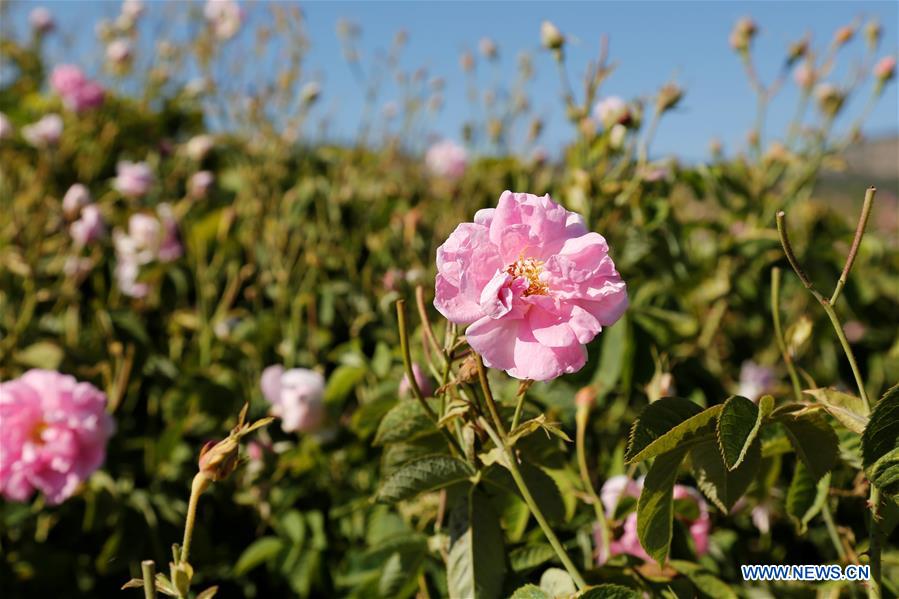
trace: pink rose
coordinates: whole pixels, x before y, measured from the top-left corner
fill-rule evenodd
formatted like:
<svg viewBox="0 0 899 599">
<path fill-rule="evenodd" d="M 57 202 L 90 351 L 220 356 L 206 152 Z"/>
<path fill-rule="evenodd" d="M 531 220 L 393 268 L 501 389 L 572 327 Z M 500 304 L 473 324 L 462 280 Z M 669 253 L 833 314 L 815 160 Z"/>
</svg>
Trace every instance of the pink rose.
<svg viewBox="0 0 899 599">
<path fill-rule="evenodd" d="M 556 204 L 550 197 L 505 191 L 500 198 L 497 208 L 481 210 L 474 216 L 474 223 L 461 223 L 438 250 L 435 307 L 451 322 L 470 325 L 465 332 L 469 345 L 482 356 L 486 365 L 503 370 L 519 379 L 548 380 L 579 370 L 586 363 L 586 346 L 601 330 L 617 321 L 628 305 L 625 284 L 616 270 L 604 238 L 597 233 L 589 232 L 580 216 Z"/>
<path fill-rule="evenodd" d="M 89 204 L 92 200 L 90 192 L 86 186 L 80 183 L 75 183 L 68 189 L 63 198 L 62 203 L 63 212 L 70 218 L 77 217 L 83 207 Z"/>
<path fill-rule="evenodd" d="M 62 133 L 63 127 L 63 122 L 61 117 L 57 114 L 50 114 L 43 117 L 38 121 L 22 128 L 22 133 L 23 137 L 29 144 L 38 148 L 45 148 L 50 146 L 54 146 L 58 143 Z"/>
<path fill-rule="evenodd" d="M 457 144 L 449 140 L 445 140 L 435 144 L 429 148 L 426 154 L 425 159 L 426 166 L 433 174 L 450 179 L 455 179 L 461 177 L 464 173 L 466 169 L 468 161 L 468 155 L 466 150 Z"/>
<path fill-rule="evenodd" d="M 189 179 L 187 187 L 190 195 L 196 198 L 205 198 L 212 187 L 215 179 L 213 173 L 210 171 L 204 170 L 193 174 Z"/>
<path fill-rule="evenodd" d="M 414 379 L 420 390 L 425 397 L 429 396 L 433 393 L 434 389 L 433 385 L 430 379 L 423 370 L 417 363 L 413 363 L 412 367 Z M 399 386 L 399 395 L 408 395 L 411 391 L 411 387 L 409 383 L 408 377 L 404 374 Z"/>
<path fill-rule="evenodd" d="M 324 391 L 325 381 L 321 374 L 311 370 L 300 368 L 285 370 L 280 364 L 265 368 L 261 376 L 260 385 L 266 400 L 272 405 L 271 413 L 282 420 L 282 429 L 286 432 L 299 432 L 310 433 L 318 431 L 325 419 Z"/>
<path fill-rule="evenodd" d="M 49 10 L 44 7 L 35 7 L 29 14 L 29 22 L 32 28 L 37 32 L 42 34 L 52 31 L 55 27 L 55 22 L 53 17 Z"/>
<path fill-rule="evenodd" d="M 242 10 L 238 3 L 234 0 L 207 0 L 204 9 L 204 15 L 212 30 L 216 37 L 222 40 L 227 40 L 233 37 L 238 31 L 242 23 L 244 15 Z"/>
<path fill-rule="evenodd" d="M 609 541 L 609 555 L 605 555 L 600 544 L 599 530 L 595 530 L 595 541 L 598 549 L 597 556 L 597 564 L 602 565 L 612 556 L 623 554 L 631 555 L 647 561 L 651 559 L 640 544 L 637 532 L 637 515 L 634 510 L 625 517 L 621 534 Z M 674 485 L 673 496 L 675 500 L 691 500 L 696 503 L 699 513 L 697 519 L 685 521 L 694 544 L 697 555 L 702 555 L 708 552 L 708 542 L 711 523 L 707 503 L 696 490 L 682 485 Z M 631 480 L 626 476 L 620 475 L 608 479 L 599 493 L 608 519 L 613 519 L 617 505 L 625 497 L 638 499 L 643 487 L 642 480 Z"/>
<path fill-rule="evenodd" d="M 50 77 L 50 83 L 54 90 L 59 94 L 67 108 L 79 113 L 102 105 L 105 97 L 105 91 L 99 84 L 86 78 L 81 69 L 73 65 L 58 65 L 53 71 Z"/>
<path fill-rule="evenodd" d="M 113 187 L 123 195 L 131 197 L 141 197 L 147 194 L 155 182 L 155 178 L 151 169 L 147 163 L 141 162 L 120 161 L 117 165 L 117 175 L 113 182 Z"/>
<path fill-rule="evenodd" d="M 34 369 L 17 379 L 0 384 L 0 492 L 7 500 L 26 502 L 35 490 L 42 492 L 50 504 L 58 504 L 67 499 L 104 461 L 107 441 L 114 431 L 114 421 L 105 411 L 107 396 L 90 383 L 78 382 L 74 377 L 54 371 Z"/>
<path fill-rule="evenodd" d="M 94 204 L 90 204 L 82 208 L 80 218 L 71 224 L 70 229 L 70 234 L 75 244 L 79 247 L 83 247 L 101 238 L 105 232 L 105 224 L 101 213 L 98 207 Z"/>
<path fill-rule="evenodd" d="M 151 291 L 146 283 L 138 280 L 141 267 L 154 261 L 169 262 L 176 260 L 183 254 L 183 248 L 179 239 L 177 222 L 168 204 L 159 204 L 156 216 L 138 212 L 129 217 L 128 232 L 117 230 L 112 235 L 117 258 L 115 273 L 119 287 L 124 294 L 132 297 L 143 298 Z"/>
<path fill-rule="evenodd" d="M 129 62 L 132 56 L 132 49 L 131 42 L 126 38 L 117 38 L 109 43 L 106 49 L 106 58 L 112 64 L 121 66 Z"/>
</svg>

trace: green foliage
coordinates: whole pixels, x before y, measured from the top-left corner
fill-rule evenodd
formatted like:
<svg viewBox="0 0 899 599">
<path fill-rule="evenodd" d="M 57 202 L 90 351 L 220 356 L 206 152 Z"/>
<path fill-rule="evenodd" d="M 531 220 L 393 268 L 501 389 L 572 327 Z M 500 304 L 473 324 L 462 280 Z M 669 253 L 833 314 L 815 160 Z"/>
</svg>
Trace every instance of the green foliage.
<svg viewBox="0 0 899 599">
<path fill-rule="evenodd" d="M 804 534 L 811 519 L 820 512 L 828 496 L 831 478 L 829 473 L 819 477 L 809 469 L 805 462 L 800 460 L 796 464 L 791 482 L 787 492 L 786 501 L 786 512 L 794 523 L 799 534 Z"/>
<path fill-rule="evenodd" d="M 740 396 L 732 396 L 725 401 L 717 422 L 717 432 L 718 442 L 725 465 L 728 470 L 734 470 L 741 464 L 754 441 L 764 418 L 769 414 L 773 407 L 773 397 L 766 395 L 760 401 L 760 406 L 747 399 Z"/>
<path fill-rule="evenodd" d="M 805 392 L 814 397 L 823 407 L 829 413 L 850 431 L 861 435 L 867 426 L 869 413 L 867 405 L 858 397 L 832 389 L 812 389 Z"/>
<path fill-rule="evenodd" d="M 876 404 L 862 436 L 862 453 L 863 465 L 870 481 L 885 493 L 892 496 L 899 495 L 899 385 L 893 385 Z"/>
<path fill-rule="evenodd" d="M 735 469 L 728 468 L 714 440 L 709 439 L 693 446 L 690 450 L 690 459 L 693 473 L 700 489 L 715 505 L 725 513 L 729 513 L 732 507 L 746 491 L 755 478 L 758 471 L 761 459 L 760 443 L 756 440 L 750 443 L 743 458 Z"/>
<path fill-rule="evenodd" d="M 447 562 L 447 587 L 451 598 L 465 599 L 470 598 L 477 599 L 499 597 L 506 569 L 503 536 L 497 517 L 487 500 L 476 488 L 472 488 L 464 499 L 458 502 L 450 513 L 450 547 Z"/>
<path fill-rule="evenodd" d="M 385 503 L 393 503 L 411 498 L 423 492 L 438 490 L 469 479 L 474 473 L 465 462 L 453 457 L 436 455 L 418 458 L 405 463 L 398 468 L 382 481 L 375 496 L 376 500 Z"/>
<path fill-rule="evenodd" d="M 677 447 L 707 435 L 714 430 L 709 426 L 722 410 L 720 405 L 703 410 L 694 403 L 684 398 L 669 397 L 661 399 L 647 406 L 633 425 L 625 458 L 626 462 L 637 462 L 663 454 Z"/>
<path fill-rule="evenodd" d="M 641 544 L 648 554 L 660 564 L 665 564 L 672 539 L 673 513 L 673 489 L 680 465 L 686 454 L 686 449 L 681 448 L 670 451 L 656 458 L 647 474 L 637 508 L 638 525 L 637 532 Z"/>
<path fill-rule="evenodd" d="M 774 413 L 777 421 L 784 425 L 790 440 L 797 454 L 808 469 L 809 474 L 817 480 L 829 472 L 836 464 L 838 457 L 838 438 L 830 425 L 820 414 L 798 410 L 800 406 L 792 406 L 797 409 L 781 409 Z"/>
</svg>

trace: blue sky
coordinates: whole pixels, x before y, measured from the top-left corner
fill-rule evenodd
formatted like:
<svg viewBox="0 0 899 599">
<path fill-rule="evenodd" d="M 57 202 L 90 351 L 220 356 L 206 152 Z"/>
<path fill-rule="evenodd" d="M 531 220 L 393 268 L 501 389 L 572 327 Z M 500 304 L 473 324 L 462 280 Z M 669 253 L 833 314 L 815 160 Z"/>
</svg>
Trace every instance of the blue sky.
<svg viewBox="0 0 899 599">
<path fill-rule="evenodd" d="M 410 36 L 401 63 L 410 70 L 423 65 L 430 74 L 443 76 L 447 83 L 443 112 L 427 126 L 437 135 L 459 138 L 460 124 L 471 114 L 465 99 L 465 80 L 459 66 L 459 55 L 466 47 L 476 52 L 479 39 L 487 35 L 499 45 L 501 73 L 511 82 L 519 50 L 533 53 L 537 76 L 530 86 L 533 109 L 547 122 L 543 145 L 555 152 L 572 133 L 562 111 L 560 82 L 550 55 L 539 50 L 539 26 L 544 18 L 553 21 L 571 40 L 567 47 L 569 75 L 577 89 L 588 60 L 596 58 L 600 34 L 609 35 L 611 60 L 619 66 L 603 86 L 602 94 L 628 98 L 651 95 L 661 83 L 674 79 L 687 90 L 680 108 L 663 119 L 652 150 L 655 155 L 674 153 L 691 160 L 706 157 L 709 140 L 716 136 L 730 151 L 741 145 L 754 120 L 755 100 L 737 58 L 726 42 L 734 21 L 750 14 L 761 27 L 753 49 L 762 79 L 771 81 L 782 64 L 788 44 L 809 31 L 820 47 L 828 43 L 836 29 L 856 19 L 878 18 L 885 28 L 878 56 L 897 53 L 898 2 L 816 2 L 692 2 L 670 1 L 642 2 L 322 2 L 301 2 L 312 44 L 308 66 L 324 87 L 320 111 L 335 115 L 332 133 L 345 138 L 357 130 L 363 104 L 361 92 L 342 56 L 335 29 L 338 18 L 347 18 L 362 27 L 361 49 L 364 56 L 388 47 L 397 29 L 405 29 Z M 43 2 L 75 29 L 90 37 L 97 18 L 117 14 L 117 2 Z M 871 114 L 865 131 L 871 135 L 894 134 L 899 130 L 899 101 L 894 80 Z M 799 92 L 790 80 L 771 105 L 768 124 L 769 139 L 784 130 L 795 108 Z M 847 65 L 862 60 L 866 50 L 861 34 L 846 50 L 832 81 L 840 84 L 848 75 Z M 865 88 L 843 112 L 856 115 L 869 94 Z M 253 20 L 268 12 L 256 3 L 244 3 Z M 149 17 L 161 17 L 164 8 L 149 2 Z M 76 41 L 74 47 L 87 54 L 88 42 Z M 21 23 L 27 10 L 17 9 L 16 22 Z M 389 89 L 382 100 L 392 99 Z M 837 122 L 845 128 L 847 118 Z"/>
</svg>

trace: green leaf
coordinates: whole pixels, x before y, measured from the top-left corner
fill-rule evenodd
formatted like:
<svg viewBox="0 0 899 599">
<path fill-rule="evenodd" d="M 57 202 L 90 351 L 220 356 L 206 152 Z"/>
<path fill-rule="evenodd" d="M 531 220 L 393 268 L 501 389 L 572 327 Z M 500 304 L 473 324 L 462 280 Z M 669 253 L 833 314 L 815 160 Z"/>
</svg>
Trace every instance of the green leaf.
<svg viewBox="0 0 899 599">
<path fill-rule="evenodd" d="M 476 487 L 472 487 L 464 498 L 454 506 L 450 514 L 450 548 L 447 560 L 447 590 L 450 598 L 467 599 L 487 599 L 500 596 L 506 568 L 504 539 L 499 521 L 489 502 Z"/>
<path fill-rule="evenodd" d="M 715 576 L 702 566 L 691 562 L 679 560 L 672 560 L 668 563 L 672 568 L 687 578 L 696 588 L 703 595 L 716 599 L 737 599 L 738 595 L 732 590 L 730 586 Z"/>
<path fill-rule="evenodd" d="M 523 572 L 534 568 L 555 558 L 555 553 L 551 546 L 547 543 L 537 543 L 517 548 L 509 553 L 509 559 L 512 569 L 516 572 Z"/>
<path fill-rule="evenodd" d="M 324 394 L 324 399 L 326 403 L 337 403 L 343 401 L 362 379 L 366 372 L 363 367 L 346 365 L 341 365 L 334 370 L 328 378 Z"/>
<path fill-rule="evenodd" d="M 814 397 L 820 405 L 849 430 L 858 434 L 862 434 L 868 422 L 869 411 L 867 405 L 858 397 L 832 389 L 822 388 L 805 390 L 805 392 Z"/>
<path fill-rule="evenodd" d="M 399 442 L 406 442 L 435 431 L 433 423 L 422 405 L 416 400 L 400 400 L 394 407 L 390 409 L 381 421 L 374 440 L 375 446 Z"/>
<path fill-rule="evenodd" d="M 415 584 L 414 580 L 418 575 L 420 567 L 424 560 L 426 552 L 418 549 L 418 551 L 399 551 L 394 553 L 384 562 L 379 579 L 378 586 L 379 595 L 383 597 L 392 597 L 401 596 L 400 590 L 407 585 Z"/>
<path fill-rule="evenodd" d="M 244 574 L 258 566 L 274 558 L 284 547 L 283 541 L 277 537 L 271 536 L 267 536 L 256 540 L 245 549 L 238 559 L 234 567 L 234 571 L 235 575 L 239 576 Z"/>
<path fill-rule="evenodd" d="M 559 523 L 565 520 L 565 504 L 556 480 L 544 470 L 527 462 L 519 464 L 519 470 L 524 481 L 541 511 L 550 523 Z M 521 493 L 509 471 L 505 466 L 495 466 L 485 471 L 484 478 L 489 482 L 500 487 L 522 499 Z"/>
<path fill-rule="evenodd" d="M 831 477 L 829 473 L 819 478 L 812 473 L 802 461 L 797 461 L 792 480 L 787 492 L 786 503 L 786 512 L 794 523 L 800 536 L 806 532 L 809 521 L 820 512 L 828 495 Z"/>
<path fill-rule="evenodd" d="M 899 446 L 899 383 L 888 390 L 875 406 L 862 436 L 862 462 L 869 480 L 885 493 L 892 496 L 899 493 Z"/>
<path fill-rule="evenodd" d="M 628 353 L 627 349 L 631 338 L 629 334 L 630 328 L 625 315 L 620 320 L 610 327 L 603 330 L 600 354 L 598 367 L 591 382 L 592 386 L 598 389 L 599 398 L 603 397 L 616 386 L 626 365 Z"/>
<path fill-rule="evenodd" d="M 467 480 L 473 473 L 468 464 L 454 457 L 439 455 L 433 455 L 412 460 L 399 468 L 383 480 L 375 496 L 377 501 L 385 503 L 393 503 L 414 497 L 420 493 L 440 489 L 455 483 Z"/>
<path fill-rule="evenodd" d="M 50 341 L 39 341 L 15 353 L 14 358 L 16 362 L 22 365 L 35 368 L 41 368 L 51 370 L 56 370 L 62 362 L 64 356 L 63 351 L 57 344 Z"/>
<path fill-rule="evenodd" d="M 644 486 L 638 501 L 637 512 L 637 530 L 639 541 L 648 554 L 660 564 L 664 564 L 669 551 L 673 529 L 673 488 L 680 465 L 687 452 L 687 448 L 679 448 L 657 457 L 650 468 L 644 482 Z"/>
<path fill-rule="evenodd" d="M 777 414 L 777 420 L 783 424 L 788 434 L 789 439 L 797 454 L 808 468 L 809 472 L 817 481 L 834 467 L 838 459 L 839 446 L 837 437 L 833 429 L 819 413 L 805 411 L 785 411 Z"/>
<path fill-rule="evenodd" d="M 575 595 L 575 599 L 638 599 L 640 595 L 633 589 L 617 584 L 601 584 L 601 585 L 590 587 Z"/>
<path fill-rule="evenodd" d="M 760 442 L 756 439 L 751 443 L 737 469 L 728 469 L 725 464 L 715 441 L 710 439 L 694 446 L 690 451 L 690 455 L 693 473 L 702 492 L 724 513 L 729 513 L 732 507 L 746 491 L 756 476 L 761 460 Z"/>
<path fill-rule="evenodd" d="M 744 459 L 760 428 L 762 421 L 770 411 L 773 406 L 773 397 L 765 396 L 760 403 L 762 409 L 749 399 L 739 396 L 733 396 L 726 400 L 718 417 L 717 428 L 718 444 L 725 464 L 728 470 L 736 469 Z"/>
<path fill-rule="evenodd" d="M 569 597 L 578 591 L 573 579 L 566 570 L 559 568 L 549 568 L 541 574 L 540 584 L 540 588 L 550 596 L 556 598 Z"/>
<path fill-rule="evenodd" d="M 510 599 L 554 599 L 543 590 L 537 586 L 532 584 L 528 584 L 518 588 L 511 596 Z"/>
<path fill-rule="evenodd" d="M 713 430 L 709 425 L 722 409 L 720 404 L 704 410 L 699 406 L 685 398 L 669 397 L 658 400 L 647 406 L 633 425 L 625 457 L 626 463 L 639 462 L 672 450 L 684 441 L 691 441 L 705 434 L 712 434 Z"/>
</svg>

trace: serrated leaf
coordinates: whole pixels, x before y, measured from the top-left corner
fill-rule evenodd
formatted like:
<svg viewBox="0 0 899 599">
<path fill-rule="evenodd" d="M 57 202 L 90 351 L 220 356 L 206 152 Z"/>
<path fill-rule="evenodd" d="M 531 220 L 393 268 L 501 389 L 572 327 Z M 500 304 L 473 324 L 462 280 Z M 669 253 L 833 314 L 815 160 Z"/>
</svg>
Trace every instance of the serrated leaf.
<svg viewBox="0 0 899 599">
<path fill-rule="evenodd" d="M 838 459 L 838 439 L 833 429 L 819 413 L 805 411 L 799 412 L 793 411 L 780 413 L 777 418 L 785 427 L 791 443 L 797 454 L 807 467 L 811 475 L 818 480 L 834 467 Z"/>
<path fill-rule="evenodd" d="M 771 399 L 764 402 L 761 410 L 753 401 L 741 396 L 732 396 L 725 401 L 717 420 L 717 439 L 724 464 L 729 471 L 737 468 L 744 459 L 760 428 L 762 421 L 770 410 L 773 403 L 771 396 L 764 396 Z"/>
<path fill-rule="evenodd" d="M 540 588 L 547 593 L 550 597 L 557 598 L 569 597 L 578 591 L 573 579 L 566 570 L 559 568 L 549 568 L 541 574 L 540 584 Z"/>
<path fill-rule="evenodd" d="M 805 392 L 814 397 L 820 405 L 849 430 L 858 434 L 862 434 L 868 422 L 869 411 L 867 405 L 858 397 L 832 389 L 822 388 L 804 390 Z"/>
<path fill-rule="evenodd" d="M 517 548 L 509 553 L 509 559 L 512 569 L 516 572 L 521 572 L 529 570 L 555 558 L 555 552 L 548 543 L 539 543 Z"/>
<path fill-rule="evenodd" d="M 862 436 L 862 461 L 869 480 L 888 495 L 896 495 L 899 491 L 899 457 L 896 452 L 899 448 L 899 385 L 895 385 L 887 391 L 874 407 L 868 424 Z"/>
<path fill-rule="evenodd" d="M 639 462 L 672 450 L 682 442 L 691 441 L 706 434 L 713 434 L 714 429 L 711 423 L 723 407 L 718 405 L 703 410 L 700 406 L 686 399 L 674 397 L 667 397 L 654 402 L 646 407 L 633 425 L 625 457 L 626 463 Z"/>
<path fill-rule="evenodd" d="M 710 440 L 697 444 L 690 450 L 691 464 L 698 486 L 710 501 L 726 514 L 746 491 L 756 476 L 761 460 L 760 442 L 756 439 L 749 445 L 744 458 L 736 469 L 730 470 L 726 466 L 715 442 Z"/>
<path fill-rule="evenodd" d="M 819 478 L 812 473 L 801 460 L 797 460 L 792 480 L 787 492 L 786 503 L 786 512 L 794 523 L 800 536 L 806 532 L 809 521 L 820 512 L 828 495 L 831 477 L 829 473 Z"/>
<path fill-rule="evenodd" d="M 673 488 L 680 465 L 687 452 L 687 448 L 679 448 L 656 457 L 646 476 L 637 507 L 637 533 L 641 545 L 648 554 L 660 564 L 664 564 L 669 551 L 673 529 Z"/>
<path fill-rule="evenodd" d="M 436 490 L 468 479 L 473 473 L 468 464 L 454 457 L 441 455 L 431 455 L 413 460 L 400 467 L 383 480 L 375 496 L 377 501 L 385 503 L 393 503 L 413 497 L 423 492 Z"/>
<path fill-rule="evenodd" d="M 670 560 L 669 565 L 675 570 L 686 577 L 703 595 L 717 599 L 737 599 L 738 595 L 732 590 L 730 586 L 715 576 L 702 566 L 691 562 L 680 560 Z"/>
<path fill-rule="evenodd" d="M 510 599 L 554 599 L 538 586 L 532 584 L 528 584 L 518 588 L 511 596 Z"/>
<path fill-rule="evenodd" d="M 498 519 L 489 501 L 474 486 L 450 512 L 450 548 L 447 560 L 447 590 L 450 598 L 467 599 L 487 599 L 500 596 L 505 573 L 505 551 L 503 535 Z"/>
<path fill-rule="evenodd" d="M 435 428 L 429 416 L 422 405 L 416 400 L 401 400 L 389 410 L 381 421 L 373 442 L 376 446 L 399 442 L 407 442 L 421 436 L 435 432 Z"/>
<path fill-rule="evenodd" d="M 284 547 L 283 541 L 277 537 L 269 536 L 258 539 L 246 547 L 238 559 L 234 567 L 234 573 L 238 576 L 245 574 L 254 568 L 274 558 Z"/>
</svg>

